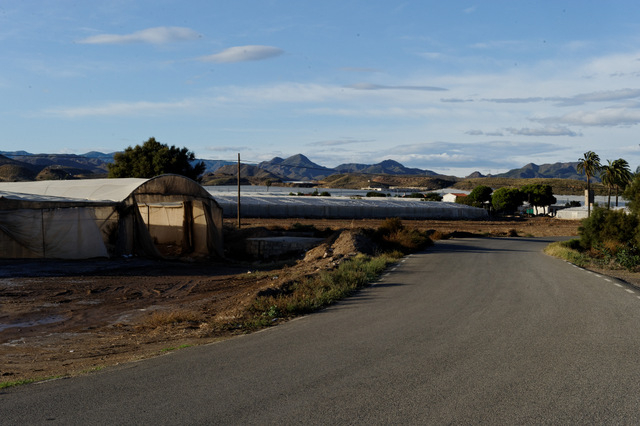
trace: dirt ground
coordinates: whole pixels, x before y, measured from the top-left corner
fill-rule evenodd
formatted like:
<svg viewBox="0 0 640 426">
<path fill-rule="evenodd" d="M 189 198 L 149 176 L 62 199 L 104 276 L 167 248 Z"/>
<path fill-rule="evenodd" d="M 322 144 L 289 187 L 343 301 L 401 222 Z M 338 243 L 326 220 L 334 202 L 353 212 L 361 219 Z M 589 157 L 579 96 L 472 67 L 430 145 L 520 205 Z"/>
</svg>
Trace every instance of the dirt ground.
<svg viewBox="0 0 640 426">
<path fill-rule="evenodd" d="M 244 310 L 259 292 L 282 283 L 329 267 L 338 257 L 351 255 L 358 248 L 342 239 L 342 247 L 335 247 L 328 258 L 322 246 L 287 263 L 260 264 L 234 261 L 222 261 L 206 263 L 152 260 L 135 258 L 111 260 L 70 261 L 40 260 L 0 261 L 0 383 L 85 373 L 111 365 L 158 355 L 187 346 L 213 342 L 243 331 L 234 328 L 234 322 L 241 320 Z M 576 236 L 579 221 L 566 221 L 549 218 L 532 218 L 507 221 L 402 221 L 405 227 L 437 231 L 441 234 L 464 233 L 499 236 Z M 348 230 L 377 227 L 382 221 L 367 220 L 243 219 L 242 228 L 250 235 L 252 229 L 287 228 L 293 224 L 314 225 L 317 229 Z"/>
</svg>

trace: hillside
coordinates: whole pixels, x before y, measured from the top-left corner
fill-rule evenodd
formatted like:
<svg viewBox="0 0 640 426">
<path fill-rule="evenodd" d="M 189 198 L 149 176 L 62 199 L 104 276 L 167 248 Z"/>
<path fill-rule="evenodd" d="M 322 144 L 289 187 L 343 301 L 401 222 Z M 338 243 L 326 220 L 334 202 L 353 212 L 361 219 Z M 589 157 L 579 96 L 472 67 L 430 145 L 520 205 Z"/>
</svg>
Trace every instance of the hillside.
<svg viewBox="0 0 640 426">
<path fill-rule="evenodd" d="M 466 178 L 460 180 L 451 187 L 469 191 L 477 186 L 484 185 L 495 189 L 503 187 L 509 187 L 518 188 L 528 184 L 537 184 L 550 185 L 555 195 L 578 195 L 583 194 L 586 189 L 587 184 L 585 180 L 551 178 L 519 178 L 497 177 L 485 177 L 481 178 Z M 602 184 L 592 182 L 591 186 L 597 195 L 606 195 L 607 190 Z"/>
<path fill-rule="evenodd" d="M 375 174 L 404 175 L 420 175 L 433 176 L 438 175 L 437 173 L 429 170 L 424 170 L 416 168 L 407 168 L 400 163 L 393 160 L 385 160 L 376 164 L 370 165 L 355 163 L 342 164 L 334 168 L 335 171 L 339 173 L 352 173 Z"/>
<path fill-rule="evenodd" d="M 352 189 L 359 189 L 369 187 L 373 187 L 382 185 L 386 187 L 421 188 L 426 191 L 446 188 L 452 186 L 458 179 L 454 177 L 440 176 L 410 175 L 365 174 L 363 173 L 347 173 L 332 175 L 320 181 L 319 185 L 326 187 Z"/>
<path fill-rule="evenodd" d="M 17 161 L 0 154 L 0 181 L 12 182 L 17 181 L 29 181 L 34 180 L 39 170 L 39 168 L 23 162 Z"/>
<path fill-rule="evenodd" d="M 256 185 L 263 185 L 269 182 L 273 183 L 282 181 L 279 177 L 268 171 L 252 165 L 242 164 L 240 170 L 240 176 L 241 184 Z M 201 184 L 206 186 L 225 185 L 233 185 L 237 184 L 237 165 L 229 164 L 219 168 L 213 173 L 206 173 L 202 179 Z"/>
<path fill-rule="evenodd" d="M 491 177 L 514 178 L 526 179 L 535 178 L 553 178 L 579 180 L 585 180 L 584 176 L 577 173 L 576 169 L 578 162 L 557 162 L 559 163 L 537 165 L 532 163 L 530 163 L 518 169 L 513 169 L 507 172 L 491 176 Z M 593 181 L 599 181 L 599 178 L 595 177 L 594 176 Z"/>
<path fill-rule="evenodd" d="M 337 172 L 333 169 L 329 168 L 317 164 L 311 161 L 306 156 L 299 154 L 284 159 L 276 157 L 269 161 L 264 161 L 258 164 L 257 167 L 268 171 L 280 177 L 284 180 L 295 181 L 299 181 L 320 180 Z"/>
</svg>

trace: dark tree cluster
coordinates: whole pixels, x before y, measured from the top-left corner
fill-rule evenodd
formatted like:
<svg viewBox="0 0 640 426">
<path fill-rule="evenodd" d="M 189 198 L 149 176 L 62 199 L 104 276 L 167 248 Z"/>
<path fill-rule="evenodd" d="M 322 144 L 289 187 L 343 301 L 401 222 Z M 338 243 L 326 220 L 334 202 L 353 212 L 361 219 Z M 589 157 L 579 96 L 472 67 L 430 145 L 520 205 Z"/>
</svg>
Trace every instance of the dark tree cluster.
<svg viewBox="0 0 640 426">
<path fill-rule="evenodd" d="M 179 148 L 160 143 L 152 137 L 141 145 L 126 148 L 125 151 L 114 155 L 114 162 L 110 164 L 108 178 L 125 178 L 129 177 L 144 178 L 150 178 L 164 174 L 178 174 L 199 181 L 206 167 L 202 161 L 194 164 L 195 154 L 186 148 Z"/>
</svg>

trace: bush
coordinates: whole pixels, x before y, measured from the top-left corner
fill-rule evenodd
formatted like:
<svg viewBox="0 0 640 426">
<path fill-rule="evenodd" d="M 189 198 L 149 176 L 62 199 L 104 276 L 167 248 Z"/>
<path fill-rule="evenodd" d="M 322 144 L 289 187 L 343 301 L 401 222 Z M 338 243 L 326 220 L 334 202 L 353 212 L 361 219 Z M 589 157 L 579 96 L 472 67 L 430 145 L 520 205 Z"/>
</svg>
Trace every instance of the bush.
<svg viewBox="0 0 640 426">
<path fill-rule="evenodd" d="M 370 191 L 366 193 L 366 197 L 386 197 L 386 194 L 381 192 L 375 191 Z"/>
<path fill-rule="evenodd" d="M 617 242 L 625 246 L 633 246 L 637 245 L 638 239 L 637 231 L 638 225 L 638 218 L 633 215 L 629 215 L 620 210 L 609 210 L 601 208 L 595 208 L 590 217 L 582 221 L 582 225 L 579 229 L 580 239 L 581 246 L 585 249 L 590 249 L 596 247 L 600 247 L 607 241 Z"/>
<path fill-rule="evenodd" d="M 639 222 L 637 216 L 627 214 L 620 210 L 610 210 L 596 207 L 589 218 L 583 220 L 582 225 L 579 229 L 581 249 L 588 251 L 595 258 L 606 265 L 616 264 L 628 270 L 634 270 L 640 265 L 639 240 L 638 228 Z"/>
<path fill-rule="evenodd" d="M 423 232 L 413 229 L 406 229 L 399 218 L 387 218 L 371 236 L 374 241 L 381 247 L 384 252 L 391 252 L 395 251 L 405 254 L 424 249 L 433 243 L 427 232 Z"/>
<path fill-rule="evenodd" d="M 423 199 L 427 201 L 442 201 L 443 196 L 440 194 L 435 192 L 432 192 L 425 194 Z"/>
</svg>

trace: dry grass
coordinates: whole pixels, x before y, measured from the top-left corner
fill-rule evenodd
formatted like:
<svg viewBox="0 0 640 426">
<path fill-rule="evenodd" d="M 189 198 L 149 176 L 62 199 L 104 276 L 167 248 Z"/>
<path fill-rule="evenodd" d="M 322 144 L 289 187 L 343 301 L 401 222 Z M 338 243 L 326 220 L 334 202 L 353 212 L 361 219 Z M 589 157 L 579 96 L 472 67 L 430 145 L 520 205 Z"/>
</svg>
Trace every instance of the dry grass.
<svg viewBox="0 0 640 426">
<path fill-rule="evenodd" d="M 187 310 L 177 310 L 175 311 L 159 311 L 153 312 L 150 316 L 140 323 L 140 327 L 147 329 L 153 329 L 170 326 L 185 325 L 197 327 L 204 321 L 204 317 L 200 313 Z"/>
</svg>

